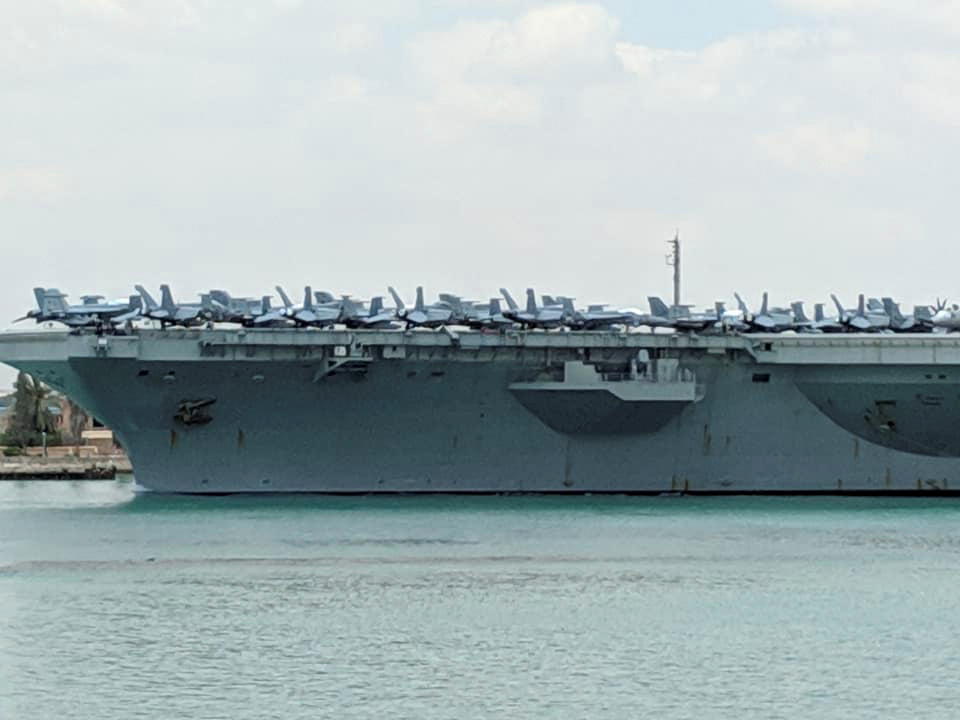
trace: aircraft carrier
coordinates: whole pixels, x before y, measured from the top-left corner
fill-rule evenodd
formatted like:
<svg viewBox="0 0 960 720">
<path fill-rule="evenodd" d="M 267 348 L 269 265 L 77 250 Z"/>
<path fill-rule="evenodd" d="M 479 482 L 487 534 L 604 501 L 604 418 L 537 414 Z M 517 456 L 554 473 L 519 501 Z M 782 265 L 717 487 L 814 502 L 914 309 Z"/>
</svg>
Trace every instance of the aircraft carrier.
<svg viewBox="0 0 960 720">
<path fill-rule="evenodd" d="M 518 329 L 490 331 L 203 327 L 167 330 L 141 329 L 126 333 L 36 332 L 0 334 L 0 359 L 69 395 L 114 430 L 131 457 L 137 483 L 152 490 L 177 493 L 307 492 L 778 493 L 948 493 L 960 491 L 960 337 L 946 333 L 669 333 L 599 330 L 542 331 Z"/>
</svg>

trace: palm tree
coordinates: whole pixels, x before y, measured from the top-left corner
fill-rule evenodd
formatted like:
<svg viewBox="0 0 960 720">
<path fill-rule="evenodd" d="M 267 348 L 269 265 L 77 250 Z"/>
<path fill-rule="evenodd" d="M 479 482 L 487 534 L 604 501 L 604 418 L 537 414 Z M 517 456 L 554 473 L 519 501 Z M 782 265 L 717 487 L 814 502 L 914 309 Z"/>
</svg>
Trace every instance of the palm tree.
<svg viewBox="0 0 960 720">
<path fill-rule="evenodd" d="M 52 432 L 55 427 L 52 415 L 47 406 L 50 390 L 43 384 L 26 373 L 20 372 L 17 377 L 12 418 L 7 433 L 10 442 L 22 447 L 39 444 L 43 432 Z"/>
</svg>

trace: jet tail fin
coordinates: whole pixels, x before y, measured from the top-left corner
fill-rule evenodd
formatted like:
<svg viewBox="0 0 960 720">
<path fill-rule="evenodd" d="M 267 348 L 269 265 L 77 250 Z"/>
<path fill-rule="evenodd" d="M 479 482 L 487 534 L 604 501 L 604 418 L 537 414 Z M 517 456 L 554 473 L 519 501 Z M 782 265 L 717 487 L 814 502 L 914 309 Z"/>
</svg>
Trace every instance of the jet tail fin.
<svg viewBox="0 0 960 720">
<path fill-rule="evenodd" d="M 748 307 L 745 302 L 739 294 L 735 292 L 734 295 L 736 300 L 738 304 L 738 309 L 743 313 L 745 321 L 750 318 L 750 313 Z"/>
<path fill-rule="evenodd" d="M 548 306 L 562 304 L 557 302 L 557 300 L 553 296 L 549 295 L 541 295 L 541 300 L 544 306 Z"/>
<path fill-rule="evenodd" d="M 847 315 L 846 311 L 835 294 L 831 294 L 831 298 L 835 305 L 837 309 L 838 313 L 838 317 L 841 322 L 846 320 Z"/>
<path fill-rule="evenodd" d="M 456 315 L 464 315 L 464 303 L 459 296 L 449 293 L 440 293 L 438 297 L 440 301 L 450 306 L 450 307 Z"/>
<path fill-rule="evenodd" d="M 393 299 L 397 310 L 402 312 L 405 308 L 405 305 L 399 295 L 391 285 L 388 290 Z"/>
<path fill-rule="evenodd" d="M 162 284 L 160 287 L 161 291 L 161 307 L 166 310 L 171 311 L 175 309 L 176 305 L 175 301 L 174 301 L 170 287 L 166 284 Z"/>
<path fill-rule="evenodd" d="M 65 301 L 66 295 L 53 287 L 44 291 L 43 298 L 43 302 L 41 308 L 43 315 L 55 315 L 65 313 L 68 308 Z"/>
<path fill-rule="evenodd" d="M 884 311 L 893 321 L 898 322 L 902 321 L 906 319 L 902 314 L 897 303 L 891 297 L 884 297 L 882 300 Z"/>
<path fill-rule="evenodd" d="M 314 298 L 312 289 L 310 285 L 305 286 L 304 293 L 303 310 L 312 310 L 314 303 Z"/>
<path fill-rule="evenodd" d="M 823 303 L 816 303 L 814 307 L 814 318 L 815 322 L 822 322 L 825 320 L 824 305 Z"/>
<path fill-rule="evenodd" d="M 377 315 L 381 313 L 383 309 L 383 296 L 375 296 L 370 300 L 369 316 L 373 316 Z"/>
<path fill-rule="evenodd" d="M 158 304 L 156 302 L 146 289 L 141 285 L 135 285 L 135 288 L 143 300 L 147 311 L 153 311 L 159 308 Z"/>
<path fill-rule="evenodd" d="M 858 298 L 857 315 L 859 317 L 865 317 L 865 298 L 863 294 L 860 294 Z"/>
<path fill-rule="evenodd" d="M 169 285 L 165 284 L 160 285 L 161 293 L 161 307 L 165 310 L 170 311 L 174 311 L 176 307 Z"/>
<path fill-rule="evenodd" d="M 500 292 L 507 304 L 509 310 L 514 311 L 518 310 L 518 305 L 506 288 L 500 288 Z"/>
<path fill-rule="evenodd" d="M 502 310 L 500 300 L 496 298 L 491 298 L 489 302 L 489 312 L 490 316 L 502 315 Z"/>
<path fill-rule="evenodd" d="M 44 288 L 39 287 L 35 287 L 33 290 L 34 295 L 37 303 L 38 309 L 42 310 L 44 303 L 44 296 L 45 292 Z"/>
<path fill-rule="evenodd" d="M 274 287 L 277 291 L 285 308 L 288 309 L 292 307 L 292 303 L 289 297 L 281 286 L 278 285 Z"/>
<path fill-rule="evenodd" d="M 649 296 L 648 301 L 652 315 L 661 318 L 669 318 L 670 313 L 669 309 L 662 299 L 656 296 Z"/>
<path fill-rule="evenodd" d="M 418 286 L 416 292 L 416 298 L 414 310 L 420 312 L 424 312 L 425 305 L 424 301 L 423 286 Z"/>
<path fill-rule="evenodd" d="M 272 309 L 271 306 L 271 295 L 264 295 L 261 299 L 261 312 L 264 313 L 268 312 Z"/>
<path fill-rule="evenodd" d="M 798 301 L 791 304 L 791 308 L 793 312 L 796 321 L 802 323 L 806 323 L 810 322 L 809 318 L 806 316 L 803 303 Z"/>
<path fill-rule="evenodd" d="M 526 292 L 527 301 L 526 308 L 527 312 L 535 315 L 538 311 L 534 289 L 528 288 Z"/>
<path fill-rule="evenodd" d="M 726 310 L 724 301 L 715 301 L 715 310 L 718 320 L 722 320 Z"/>
</svg>

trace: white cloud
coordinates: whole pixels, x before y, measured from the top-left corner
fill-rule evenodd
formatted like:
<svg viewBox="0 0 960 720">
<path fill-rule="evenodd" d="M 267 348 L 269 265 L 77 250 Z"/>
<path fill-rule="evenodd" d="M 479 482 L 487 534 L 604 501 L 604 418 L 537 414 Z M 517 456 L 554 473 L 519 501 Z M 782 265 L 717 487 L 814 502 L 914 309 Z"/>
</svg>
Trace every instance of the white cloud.
<svg viewBox="0 0 960 720">
<path fill-rule="evenodd" d="M 793 170 L 834 173 L 853 169 L 867 156 L 878 149 L 879 141 L 875 131 L 867 127 L 846 128 L 822 124 L 805 124 L 761 135 L 757 141 L 760 147 L 773 158 L 788 169 Z"/>
<path fill-rule="evenodd" d="M 478 77 L 482 79 L 509 74 L 552 74 L 578 67 L 602 65 L 611 59 L 613 42 L 619 26 L 618 21 L 597 5 L 571 4 L 546 5 L 532 10 L 512 21 L 493 20 L 460 22 L 450 30 L 435 31 L 419 35 L 411 42 L 411 53 L 418 71 L 425 78 L 441 81 L 448 78 Z"/>
<path fill-rule="evenodd" d="M 917 110 L 936 122 L 960 128 L 960 56 L 948 55 L 920 54 L 913 57 L 910 64 L 911 76 L 906 82 L 903 89 L 905 99 Z"/>
<path fill-rule="evenodd" d="M 602 72 L 613 61 L 618 22 L 600 6 L 565 3 L 538 7 L 511 21 L 496 20 L 460 22 L 451 29 L 420 34 L 410 43 L 409 51 L 423 95 L 421 110 L 442 131 L 441 124 L 449 123 L 447 130 L 461 129 L 473 123 L 514 125 L 534 123 L 543 113 L 543 103 L 551 88 L 566 87 L 571 83 L 583 82 L 584 74 Z"/>
<path fill-rule="evenodd" d="M 960 31 L 960 0 L 780 0 L 785 6 L 799 11 L 832 18 L 846 18 L 873 24 L 879 23 L 901 28 L 920 27 L 941 32 L 955 33 Z"/>
<path fill-rule="evenodd" d="M 22 198 L 26 199 L 50 197 L 59 195 L 66 189 L 66 175 L 64 171 L 56 168 L 44 167 L 22 167 L 5 169 L 0 166 L 0 200 Z"/>
<path fill-rule="evenodd" d="M 679 100 L 736 102 L 745 97 L 767 92 L 778 94 L 785 85 L 777 78 L 800 71 L 814 59 L 845 46 L 848 41 L 847 34 L 837 31 L 803 30 L 788 28 L 766 33 L 732 36 L 711 44 L 697 51 L 682 51 L 649 47 L 623 42 L 616 43 L 616 53 L 625 70 L 635 76 L 642 85 L 644 94 L 652 104 L 674 103 Z"/>
</svg>

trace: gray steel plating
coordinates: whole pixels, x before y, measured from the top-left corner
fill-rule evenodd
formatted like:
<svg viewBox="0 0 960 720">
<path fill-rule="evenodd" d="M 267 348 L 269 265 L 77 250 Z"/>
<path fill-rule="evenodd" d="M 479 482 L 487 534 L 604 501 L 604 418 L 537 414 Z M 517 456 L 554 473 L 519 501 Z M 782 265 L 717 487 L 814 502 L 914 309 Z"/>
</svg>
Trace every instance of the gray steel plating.
<svg viewBox="0 0 960 720">
<path fill-rule="evenodd" d="M 960 337 L 945 335 L 696 335 L 631 332 L 475 332 L 203 329 L 138 332 L 128 336 L 57 333 L 0 334 L 0 359 L 65 392 L 111 427 L 130 454 L 138 484 L 156 491 L 202 493 L 281 491 L 344 492 L 935 492 L 960 491 Z"/>
</svg>

